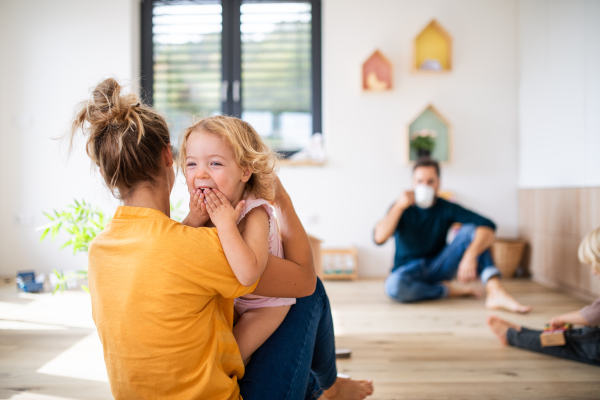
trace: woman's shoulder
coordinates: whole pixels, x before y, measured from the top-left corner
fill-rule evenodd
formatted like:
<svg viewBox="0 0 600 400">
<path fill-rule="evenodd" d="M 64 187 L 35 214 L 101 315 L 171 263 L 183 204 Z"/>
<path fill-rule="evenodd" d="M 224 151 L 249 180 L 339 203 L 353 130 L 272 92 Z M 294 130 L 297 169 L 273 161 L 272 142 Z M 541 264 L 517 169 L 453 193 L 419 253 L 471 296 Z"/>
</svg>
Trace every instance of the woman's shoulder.
<svg viewBox="0 0 600 400">
<path fill-rule="evenodd" d="M 172 221 L 172 224 L 166 235 L 173 238 L 174 241 L 187 242 L 199 244 L 218 244 L 219 248 L 221 247 L 216 228 L 214 227 L 202 227 L 196 228 L 184 225 L 176 221 Z"/>
</svg>

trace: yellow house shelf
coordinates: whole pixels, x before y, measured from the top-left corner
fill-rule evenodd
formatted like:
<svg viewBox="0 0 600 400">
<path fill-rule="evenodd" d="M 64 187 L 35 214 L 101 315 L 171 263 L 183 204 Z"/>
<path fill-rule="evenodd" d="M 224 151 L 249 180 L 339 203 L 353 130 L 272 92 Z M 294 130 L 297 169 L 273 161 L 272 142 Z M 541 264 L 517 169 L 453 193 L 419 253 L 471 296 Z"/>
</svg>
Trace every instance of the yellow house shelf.
<svg viewBox="0 0 600 400">
<path fill-rule="evenodd" d="M 448 32 L 434 19 L 418 34 L 414 41 L 413 60 L 412 68 L 413 72 L 438 73 L 448 72 L 452 70 L 452 38 Z"/>
</svg>

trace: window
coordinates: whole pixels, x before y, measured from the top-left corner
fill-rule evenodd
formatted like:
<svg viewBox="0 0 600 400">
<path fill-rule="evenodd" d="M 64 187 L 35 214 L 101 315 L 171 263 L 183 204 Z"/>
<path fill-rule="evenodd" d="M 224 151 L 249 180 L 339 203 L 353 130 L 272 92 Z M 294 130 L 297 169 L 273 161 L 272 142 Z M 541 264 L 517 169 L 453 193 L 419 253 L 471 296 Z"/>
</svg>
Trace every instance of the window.
<svg viewBox="0 0 600 400">
<path fill-rule="evenodd" d="M 201 118 L 221 113 L 242 118 L 252 124 L 267 143 L 284 154 L 291 154 L 307 145 L 313 133 L 321 132 L 321 85 L 320 0 L 267 1 L 247 0 L 143 0 L 142 7 L 142 83 L 146 101 L 165 114 L 172 126 L 173 141 L 177 140 L 183 129 L 192 124 L 194 116 Z"/>
</svg>

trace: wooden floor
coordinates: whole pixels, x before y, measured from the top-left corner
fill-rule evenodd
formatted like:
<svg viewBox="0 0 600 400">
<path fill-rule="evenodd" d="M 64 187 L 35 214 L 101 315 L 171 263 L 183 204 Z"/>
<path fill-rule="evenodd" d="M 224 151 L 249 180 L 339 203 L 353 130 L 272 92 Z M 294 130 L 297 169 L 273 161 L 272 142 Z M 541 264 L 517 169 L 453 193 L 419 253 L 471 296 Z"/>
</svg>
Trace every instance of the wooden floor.
<svg viewBox="0 0 600 400">
<path fill-rule="evenodd" d="M 351 282 L 327 282 L 326 287 L 331 301 L 336 331 L 336 347 L 349 347 L 354 351 L 351 360 L 338 360 L 338 371 L 359 379 L 374 379 L 375 393 L 373 399 L 600 399 L 600 368 L 550 357 L 501 345 L 488 329 L 485 320 L 492 313 L 484 308 L 483 300 L 471 299 L 450 299 L 408 305 L 391 302 L 383 293 L 381 280 Z M 525 317 L 503 312 L 494 313 L 519 324 L 541 329 L 552 315 L 580 308 L 584 303 L 525 280 L 505 281 L 508 289 L 521 301 L 534 306 L 533 312 Z"/>
<path fill-rule="evenodd" d="M 484 309 L 483 300 L 469 299 L 446 300 L 409 305 L 393 303 L 382 294 L 382 280 L 363 280 L 355 282 L 327 282 L 326 287 L 330 297 L 335 325 L 337 346 L 352 348 L 352 359 L 338 361 L 338 370 L 359 379 L 374 379 L 375 393 L 372 399 L 600 399 L 600 368 L 545 356 L 500 345 L 488 330 L 484 320 L 491 313 Z M 82 292 L 69 292 L 62 295 L 15 294 L 14 286 L 0 285 L 0 399 L 39 400 L 84 399 L 111 399 L 99 341 L 90 317 L 89 296 Z M 497 313 L 517 323 L 539 328 L 553 315 L 582 307 L 583 303 L 563 294 L 549 290 L 528 281 L 507 281 L 506 285 L 519 300 L 534 305 L 534 311 L 528 316 Z"/>
</svg>

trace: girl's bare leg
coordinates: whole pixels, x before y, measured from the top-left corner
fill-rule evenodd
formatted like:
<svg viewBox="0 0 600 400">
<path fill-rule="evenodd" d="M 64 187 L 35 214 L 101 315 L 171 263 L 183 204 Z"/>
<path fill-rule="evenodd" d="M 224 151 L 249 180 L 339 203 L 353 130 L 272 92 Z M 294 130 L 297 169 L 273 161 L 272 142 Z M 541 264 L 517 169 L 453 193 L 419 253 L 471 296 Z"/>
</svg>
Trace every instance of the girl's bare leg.
<svg viewBox="0 0 600 400">
<path fill-rule="evenodd" d="M 245 365 L 249 361 L 250 357 L 275 331 L 281 324 L 285 318 L 291 306 L 279 306 L 275 307 L 267 307 L 248 310 L 241 316 L 233 329 L 233 333 L 236 340 Z"/>
</svg>

